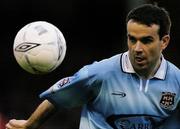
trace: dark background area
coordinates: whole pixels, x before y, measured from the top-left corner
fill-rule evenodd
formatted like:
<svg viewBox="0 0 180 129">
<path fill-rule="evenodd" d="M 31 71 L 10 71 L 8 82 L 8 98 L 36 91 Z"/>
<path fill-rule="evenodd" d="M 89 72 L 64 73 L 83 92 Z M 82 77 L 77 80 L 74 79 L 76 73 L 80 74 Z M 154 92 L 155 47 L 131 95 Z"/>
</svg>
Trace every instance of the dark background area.
<svg viewBox="0 0 180 129">
<path fill-rule="evenodd" d="M 41 101 L 38 96 L 42 92 L 48 88 L 61 78 L 72 75 L 74 73 L 84 65 L 106 58 L 125 51 L 126 50 L 126 35 L 125 16 L 131 8 L 143 3 L 149 3 L 148 1 L 138 0 L 135 3 L 135 0 L 79 0 L 32 0 L 28 1 L 22 0 L 1 0 L 0 5 L 0 35 L 1 39 L 0 46 L 0 70 L 1 74 L 0 79 L 0 129 L 5 129 L 1 126 L 4 121 L 14 118 L 21 119 L 26 119 L 35 109 L 39 105 Z M 57 26 L 61 30 L 65 37 L 67 44 L 67 51 L 66 56 L 62 64 L 54 71 L 46 75 L 33 75 L 23 70 L 17 63 L 13 55 L 13 42 L 16 34 L 24 25 L 34 21 L 47 21 Z M 179 61 L 180 49 L 179 41 L 180 35 L 180 19 L 179 14 L 180 10 L 178 0 L 169 1 L 167 0 L 158 1 L 160 6 L 164 6 L 170 13 L 172 19 L 171 42 L 167 49 L 164 53 L 165 57 L 178 67 L 180 66 L 180 59 Z M 80 115 L 80 108 L 70 110 L 61 112 L 55 115 L 43 125 L 42 129 L 73 129 L 78 128 Z"/>
</svg>

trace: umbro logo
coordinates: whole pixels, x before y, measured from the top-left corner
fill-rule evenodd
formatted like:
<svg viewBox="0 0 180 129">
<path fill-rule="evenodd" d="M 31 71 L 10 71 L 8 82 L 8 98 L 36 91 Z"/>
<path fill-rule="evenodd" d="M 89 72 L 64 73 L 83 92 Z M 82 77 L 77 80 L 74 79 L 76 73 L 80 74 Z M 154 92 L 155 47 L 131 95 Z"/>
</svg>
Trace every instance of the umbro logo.
<svg viewBox="0 0 180 129">
<path fill-rule="evenodd" d="M 25 42 L 24 42 L 22 43 L 17 46 L 16 45 L 15 51 L 21 52 L 25 52 L 30 50 L 42 44 L 37 43 Z"/>
<path fill-rule="evenodd" d="M 125 97 L 126 95 L 126 93 L 118 91 L 114 92 L 113 91 L 112 95 L 116 95 L 121 97 Z"/>
</svg>

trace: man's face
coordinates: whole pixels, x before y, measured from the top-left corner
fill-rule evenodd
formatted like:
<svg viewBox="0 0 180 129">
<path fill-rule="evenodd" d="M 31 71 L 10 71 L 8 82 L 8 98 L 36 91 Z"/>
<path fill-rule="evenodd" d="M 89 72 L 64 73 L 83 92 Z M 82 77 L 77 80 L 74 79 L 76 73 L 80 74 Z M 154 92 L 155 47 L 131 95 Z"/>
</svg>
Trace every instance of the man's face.
<svg viewBox="0 0 180 129">
<path fill-rule="evenodd" d="M 139 23 L 132 20 L 130 20 L 127 24 L 127 33 L 128 41 L 129 55 L 131 63 L 135 71 L 141 73 L 142 71 L 151 72 L 160 62 L 161 52 L 162 54 L 163 49 L 165 49 L 169 41 L 169 36 L 167 36 L 163 37 L 160 41 L 159 33 L 158 35 L 159 26 L 155 24 L 149 26 L 142 24 Z"/>
</svg>

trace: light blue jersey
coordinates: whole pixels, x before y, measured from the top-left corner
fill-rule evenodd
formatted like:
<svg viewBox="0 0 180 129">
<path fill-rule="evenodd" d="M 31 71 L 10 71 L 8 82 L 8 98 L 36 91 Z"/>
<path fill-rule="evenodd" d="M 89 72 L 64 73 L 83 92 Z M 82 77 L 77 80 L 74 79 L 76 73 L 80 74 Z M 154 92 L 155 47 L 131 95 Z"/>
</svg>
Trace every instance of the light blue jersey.
<svg viewBox="0 0 180 129">
<path fill-rule="evenodd" d="M 79 70 L 76 74 L 71 77 L 64 78 L 59 81 L 54 85 L 40 95 L 41 98 L 47 99 L 55 105 L 60 108 L 70 108 L 79 106 L 83 105 L 80 124 L 80 129 L 157 129 L 162 122 L 173 113 L 177 106 L 179 102 L 180 98 L 180 70 L 162 57 L 162 61 L 160 66 L 158 70 L 152 78 L 148 80 L 144 80 L 139 77 L 135 72 L 131 64 L 129 59 L 128 52 L 114 56 L 112 57 L 86 66 Z"/>
</svg>

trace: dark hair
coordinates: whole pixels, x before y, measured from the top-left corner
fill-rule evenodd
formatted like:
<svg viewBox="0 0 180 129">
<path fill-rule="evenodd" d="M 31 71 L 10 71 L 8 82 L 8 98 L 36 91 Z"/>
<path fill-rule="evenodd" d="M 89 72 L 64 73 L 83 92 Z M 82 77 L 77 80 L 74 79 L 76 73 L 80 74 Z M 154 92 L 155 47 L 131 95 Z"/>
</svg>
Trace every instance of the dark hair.
<svg viewBox="0 0 180 129">
<path fill-rule="evenodd" d="M 128 21 L 132 19 L 133 20 L 136 22 L 138 22 L 142 24 L 144 24 L 148 26 L 153 25 L 151 24 L 155 24 L 159 25 L 160 28 L 158 33 L 159 33 L 160 40 L 164 35 L 170 34 L 171 22 L 171 20 L 168 12 L 163 8 L 159 7 L 156 5 L 149 4 L 145 4 L 143 5 L 142 5 L 138 7 L 131 10 L 128 14 L 126 18 L 126 23 L 128 23 Z"/>
</svg>

